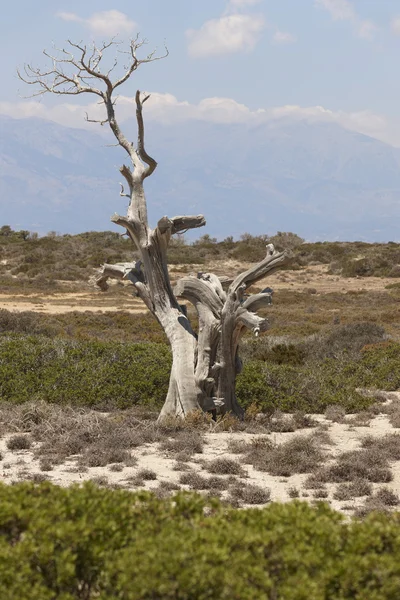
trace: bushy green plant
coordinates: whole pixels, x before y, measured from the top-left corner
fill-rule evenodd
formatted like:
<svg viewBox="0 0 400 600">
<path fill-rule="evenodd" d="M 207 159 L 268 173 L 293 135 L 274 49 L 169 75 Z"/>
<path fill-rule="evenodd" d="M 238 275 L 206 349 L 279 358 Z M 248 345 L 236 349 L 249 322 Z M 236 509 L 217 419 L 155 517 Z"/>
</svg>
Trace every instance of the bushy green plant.
<svg viewBox="0 0 400 600">
<path fill-rule="evenodd" d="M 123 408 L 137 404 L 147 404 L 160 405 L 164 402 L 167 391 L 171 362 L 169 348 L 163 344 L 124 344 L 116 342 L 74 342 L 58 339 L 49 339 L 38 336 L 0 336 L 0 400 L 19 403 L 34 399 L 56 403 L 85 406 L 106 406 Z"/>
<path fill-rule="evenodd" d="M 397 390 L 400 386 L 400 344 L 393 342 L 384 342 L 365 346 L 362 351 L 362 359 L 357 372 L 358 382 L 360 386 L 386 390 Z"/>
<path fill-rule="evenodd" d="M 38 484 L 25 483 L 12 486 L 0 485 L 0 597 L 21 600 L 49 600 L 54 598 L 88 600 L 167 600 L 220 599 L 269 600 L 274 597 L 283 600 L 396 600 L 400 594 L 400 519 L 398 514 L 388 515 L 371 514 L 363 521 L 345 522 L 342 516 L 320 502 L 315 508 L 297 501 L 286 504 L 271 504 L 262 509 L 237 510 L 194 494 L 179 493 L 171 499 L 161 500 L 146 492 L 134 493 L 118 490 L 112 491 L 89 483 L 81 487 L 59 488 L 47 483 Z"/>
<path fill-rule="evenodd" d="M 328 406 L 334 404 L 342 406 L 349 412 L 356 412 L 364 409 L 373 403 L 373 399 L 364 397 L 355 391 L 358 385 L 363 379 L 363 371 L 356 361 L 348 362 L 344 360 L 327 359 L 320 362 L 296 367 L 284 364 L 279 365 L 265 363 L 261 361 L 250 361 L 245 364 L 242 372 L 237 378 L 237 394 L 240 402 L 245 408 L 254 403 L 264 412 L 271 414 L 277 409 L 286 412 L 303 411 L 307 413 L 324 412 Z"/>
</svg>

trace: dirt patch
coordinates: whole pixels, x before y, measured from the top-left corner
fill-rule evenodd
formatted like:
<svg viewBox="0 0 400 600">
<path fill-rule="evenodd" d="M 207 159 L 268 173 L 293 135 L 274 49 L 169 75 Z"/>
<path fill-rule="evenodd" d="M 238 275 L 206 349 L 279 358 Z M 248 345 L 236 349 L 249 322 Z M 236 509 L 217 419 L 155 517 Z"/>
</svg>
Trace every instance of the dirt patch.
<svg viewBox="0 0 400 600">
<path fill-rule="evenodd" d="M 380 488 L 385 490 L 382 494 L 391 498 L 393 506 L 397 506 L 395 500 L 400 493 L 400 439 L 386 414 L 380 414 L 371 419 L 368 426 L 355 427 L 350 421 L 332 422 L 322 415 L 313 415 L 316 427 L 298 430 L 294 432 L 252 433 L 248 431 L 176 431 L 170 428 L 157 429 L 153 420 L 127 412 L 104 414 L 88 411 L 51 407 L 47 409 L 39 406 L 36 411 L 10 408 L 10 414 L 2 414 L 2 436 L 0 440 L 0 479 L 9 483 L 28 479 L 36 481 L 47 479 L 58 485 L 64 486 L 89 480 L 103 486 L 153 490 L 162 496 L 180 489 L 197 489 L 205 493 L 218 496 L 240 506 L 276 501 L 285 502 L 297 497 L 311 501 L 325 500 L 334 508 L 347 514 L 360 513 L 375 505 L 367 497 L 380 498 Z M 378 482 L 363 480 L 358 476 L 352 481 L 316 481 L 322 463 L 326 469 L 341 461 L 340 457 L 346 453 L 365 452 L 365 448 L 381 444 L 385 435 L 390 442 L 389 466 L 391 475 L 390 481 Z M 284 453 L 290 464 L 297 464 L 299 452 L 303 454 L 301 468 L 293 468 L 284 473 L 271 467 L 274 456 Z M 71 445 L 70 429 L 73 425 L 77 446 Z M 92 461 L 91 456 L 99 456 L 103 447 L 105 460 Z M 186 450 L 192 435 L 197 443 Z"/>
<path fill-rule="evenodd" d="M 127 290 L 122 288 L 120 297 L 115 286 L 111 286 L 112 293 L 103 293 L 93 288 L 86 289 L 86 291 L 60 292 L 29 294 L 0 294 L 0 308 L 19 312 L 30 310 L 46 314 L 57 314 L 77 311 L 108 312 L 118 310 L 123 310 L 133 314 L 137 314 L 148 311 L 139 298 L 127 296 Z M 359 277 L 345 278 L 328 274 L 328 267 L 324 265 L 314 265 L 299 271 L 282 271 L 267 277 L 256 284 L 258 289 L 262 289 L 267 286 L 276 291 L 290 290 L 306 294 L 321 294 L 337 292 L 383 292 L 388 284 L 399 283 L 400 279 L 372 277 L 364 278 Z M 173 284 L 180 278 L 199 271 L 206 272 L 213 272 L 220 276 L 224 275 L 232 278 L 249 268 L 251 264 L 229 260 L 219 261 L 205 265 L 191 265 L 191 271 L 183 270 L 186 265 L 173 265 L 170 270 L 171 279 Z"/>
</svg>

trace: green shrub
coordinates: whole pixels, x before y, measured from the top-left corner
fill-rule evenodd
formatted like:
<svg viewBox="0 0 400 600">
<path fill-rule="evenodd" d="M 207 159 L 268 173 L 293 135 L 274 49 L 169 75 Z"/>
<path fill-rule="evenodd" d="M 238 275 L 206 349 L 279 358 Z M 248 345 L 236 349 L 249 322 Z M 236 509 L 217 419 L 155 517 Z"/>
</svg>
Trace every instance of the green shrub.
<svg viewBox="0 0 400 600">
<path fill-rule="evenodd" d="M 355 412 L 365 409 L 373 403 L 374 399 L 362 397 L 356 390 L 365 374 L 356 361 L 326 359 L 320 362 L 296 367 L 284 364 L 280 365 L 264 363 L 260 361 L 250 361 L 244 365 L 242 373 L 238 376 L 236 390 L 239 401 L 245 409 L 254 402 L 264 413 L 271 414 L 278 409 L 284 412 L 292 412 L 299 410 L 307 413 L 324 412 L 329 405 L 340 405 L 348 412 Z"/>
<path fill-rule="evenodd" d="M 0 400 L 20 403 L 34 399 L 55 403 L 85 406 L 98 406 L 123 408 L 137 404 L 161 405 L 164 401 L 167 393 L 171 360 L 168 346 L 161 344 L 124 344 L 116 342 L 74 342 L 57 339 L 53 340 L 38 336 L 0 336 Z"/>
<path fill-rule="evenodd" d="M 398 514 L 389 515 L 371 514 L 363 521 L 345 522 L 342 516 L 320 502 L 315 508 L 297 501 L 285 504 L 271 504 L 261 509 L 236 510 L 194 494 L 179 493 L 171 499 L 161 500 L 146 492 L 134 493 L 105 489 L 90 483 L 81 487 L 59 488 L 47 483 L 38 484 L 25 483 L 12 486 L 0 485 L 0 598 L 23 600 L 49 600 L 55 598 L 66 600 L 118 599 L 123 600 L 204 600 L 208 599 L 281 600 L 396 600 L 400 595 L 400 518 Z"/>
<path fill-rule="evenodd" d="M 237 396 L 244 409 L 254 403 L 265 413 L 271 414 L 277 409 L 286 412 L 302 411 L 306 413 L 324 412 L 329 405 L 341 406 L 347 412 L 358 412 L 367 408 L 373 403 L 373 399 L 364 397 L 356 391 L 359 387 L 392 391 L 400 388 L 400 343 L 386 341 L 386 335 L 383 328 L 373 323 L 358 323 L 336 328 L 326 336 L 315 336 L 300 344 L 278 344 L 274 346 L 261 342 L 259 347 L 253 342 L 246 344 L 245 354 L 257 356 L 257 360 L 248 360 L 244 365 L 242 373 L 237 378 Z"/>
<path fill-rule="evenodd" d="M 362 358 L 357 374 L 359 386 L 370 387 L 389 391 L 396 390 L 400 387 L 400 343 L 390 342 L 384 342 L 365 346 L 362 351 Z"/>
</svg>

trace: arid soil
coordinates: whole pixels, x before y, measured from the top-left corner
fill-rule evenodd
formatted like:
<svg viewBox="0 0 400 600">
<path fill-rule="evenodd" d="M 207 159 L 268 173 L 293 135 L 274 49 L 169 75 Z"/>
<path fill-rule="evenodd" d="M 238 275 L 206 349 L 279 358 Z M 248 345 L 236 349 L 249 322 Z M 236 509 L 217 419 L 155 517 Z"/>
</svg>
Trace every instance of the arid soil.
<svg viewBox="0 0 400 600">
<path fill-rule="evenodd" d="M 53 292 L 49 294 L 45 292 L 30 294 L 14 293 L 0 294 L 0 308 L 18 312 L 29 310 L 46 314 L 54 314 L 91 311 L 96 312 L 106 312 L 118 310 L 122 310 L 135 314 L 147 311 L 140 299 L 133 296 L 125 294 L 119 297 L 117 293 L 104 293 L 82 282 L 81 291 L 61 292 Z M 262 289 L 267 286 L 276 291 L 285 290 L 321 294 L 333 292 L 366 291 L 376 292 L 383 291 L 388 284 L 400 283 L 400 279 L 372 277 L 364 278 L 343 278 L 327 273 L 328 267 L 324 265 L 315 265 L 300 271 L 284 271 L 273 274 L 258 283 L 257 288 Z M 198 271 L 211 272 L 221 275 L 232 277 L 248 268 L 251 263 L 242 263 L 235 261 L 220 261 L 206 265 L 192 265 L 190 270 L 184 265 L 176 265 L 171 268 L 171 278 L 173 282 L 189 273 L 194 273 Z"/>
<path fill-rule="evenodd" d="M 47 428 L 50 436 L 58 425 L 51 416 L 41 427 L 41 434 L 15 433 L 17 420 L 11 419 L 8 429 L 15 428 L 13 433 L 5 433 L 7 425 L 3 420 L 3 435 L 0 441 L 0 478 L 8 483 L 32 479 L 36 481 L 49 480 L 58 485 L 64 486 L 91 480 L 102 486 L 153 490 L 162 495 L 178 489 L 202 491 L 232 501 L 232 493 L 245 489 L 257 491 L 250 501 L 252 505 L 264 504 L 270 501 L 286 502 L 295 497 L 308 501 L 325 500 L 334 508 L 350 515 L 374 502 L 373 498 L 382 490 L 389 506 L 379 504 L 380 508 L 391 508 L 399 501 L 400 487 L 400 436 L 389 420 L 388 414 L 364 415 L 362 419 L 349 415 L 334 422 L 331 415 L 313 415 L 313 426 L 289 432 L 218 431 L 211 428 L 202 434 L 186 432 L 187 437 L 198 435 L 202 441 L 197 451 L 178 451 L 172 446 L 177 433 L 159 432 L 157 441 L 140 443 L 129 451 L 125 460 L 103 466 L 91 466 L 93 459 L 84 451 L 56 461 L 57 440 L 52 448 L 42 451 L 46 442 L 43 433 Z M 338 460 L 343 453 L 360 451 L 367 436 L 371 440 L 390 439 L 396 460 L 389 460 L 391 474 L 384 483 L 370 483 L 375 479 L 371 472 L 365 476 L 362 484 L 370 488 L 366 493 L 350 494 L 344 499 L 338 499 L 339 482 L 309 484 L 310 474 L 317 478 L 322 464 L 327 468 Z M 287 459 L 291 472 L 284 475 L 274 475 L 247 460 L 245 448 L 262 449 L 265 443 L 274 448 L 284 447 L 289 441 L 313 439 L 323 457 L 320 464 L 309 464 L 305 470 L 292 465 L 296 458 L 288 452 Z M 400 407 L 400 392 L 386 395 L 389 399 L 381 405 L 384 412 L 390 406 Z M 109 419 L 109 414 L 86 413 L 87 427 L 93 431 L 93 419 Z M 12 444 L 15 437 L 31 439 L 29 449 L 20 449 L 21 443 Z M 228 460 L 228 469 L 221 467 L 213 471 L 210 466 L 216 459 Z M 139 436 L 149 424 L 139 422 L 133 427 Z M 211 490 L 204 491 L 201 481 L 210 481 L 211 476 L 214 481 Z M 244 507 L 250 504 L 245 499 L 236 505 Z M 265 494 L 261 501 L 257 498 L 261 492 Z M 117 441 L 112 452 L 119 450 Z M 20 423 L 27 422 L 25 415 Z M 232 463 L 239 470 L 231 469 Z M 82 430 L 82 420 L 78 426 Z"/>
</svg>

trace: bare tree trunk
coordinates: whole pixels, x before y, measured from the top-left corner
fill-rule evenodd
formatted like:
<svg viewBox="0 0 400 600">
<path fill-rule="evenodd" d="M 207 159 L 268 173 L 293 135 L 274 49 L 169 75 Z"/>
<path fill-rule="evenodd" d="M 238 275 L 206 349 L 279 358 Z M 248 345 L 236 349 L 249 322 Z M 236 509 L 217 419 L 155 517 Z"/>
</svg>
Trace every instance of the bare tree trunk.
<svg viewBox="0 0 400 600">
<path fill-rule="evenodd" d="M 221 316 L 221 331 L 219 351 L 219 359 L 220 369 L 218 379 L 218 384 L 217 395 L 224 403 L 222 409 L 223 413 L 230 412 L 242 419 L 244 412 L 241 406 L 237 402 L 235 390 L 236 377 L 241 372 L 241 361 L 238 355 L 239 332 L 236 325 L 235 304 L 230 296 L 228 298 L 223 309 Z"/>
<path fill-rule="evenodd" d="M 236 377 L 241 372 L 242 364 L 238 353 L 240 339 L 245 329 L 250 329 L 257 335 L 268 328 L 267 320 L 256 315 L 254 311 L 271 303 L 270 295 L 263 293 L 244 298 L 247 287 L 284 265 L 287 260 L 285 254 L 275 252 L 272 245 L 268 245 L 265 259 L 237 277 L 225 292 L 219 279 L 214 274 L 200 273 L 197 278 L 189 277 L 179 280 L 175 288 L 175 294 L 188 300 L 195 306 L 199 319 L 198 359 L 197 380 L 204 393 L 202 404 L 204 410 L 217 410 L 223 413 L 230 412 L 242 419 L 244 412 L 237 400 L 235 392 Z"/>
<path fill-rule="evenodd" d="M 102 72 L 100 67 L 104 52 L 118 42 L 113 41 L 89 48 L 68 41 L 70 50 L 60 49 L 57 57 L 44 52 L 51 62 L 50 68 L 43 71 L 30 65 L 25 65 L 24 74 L 18 73 L 20 78 L 28 84 L 37 86 L 38 90 L 34 95 L 49 93 L 65 95 L 94 94 L 106 108 L 106 118 L 100 124 L 108 124 L 119 145 L 124 149 L 130 160 L 130 166 L 123 165 L 120 170 L 130 191 L 125 194 L 122 184 L 120 195 L 129 198 L 129 203 L 126 216 L 113 215 L 112 221 L 124 228 L 140 254 L 141 260 L 134 264 L 104 265 L 95 280 L 100 289 L 107 290 L 107 278 L 129 279 L 135 287 L 137 294 L 162 326 L 170 343 L 173 360 L 168 393 L 160 418 L 172 415 L 183 417 L 195 409 L 230 412 L 242 418 L 243 412 L 235 397 L 235 379 L 241 368 L 237 347 L 242 333 L 246 328 L 253 330 L 256 335 L 267 327 L 267 322 L 255 314 L 256 310 L 268 303 L 268 295 L 261 294 L 245 299 L 244 294 L 248 286 L 284 264 L 286 255 L 274 252 L 273 246 L 267 246 L 268 251 L 265 259 L 235 279 L 226 293 L 216 275 L 206 274 L 182 279 L 173 293 L 170 282 L 167 263 L 167 250 L 171 235 L 206 225 L 203 215 L 192 216 L 162 217 L 153 231 L 148 224 L 144 180 L 152 174 L 158 165 L 146 152 L 142 109 L 149 96 L 141 97 L 140 91 L 136 91 L 137 144 L 130 142 L 121 130 L 115 116 L 116 97 L 112 94 L 131 77 L 141 64 L 160 59 L 153 52 L 142 59 L 137 59 L 137 51 L 146 43 L 137 37 L 130 42 L 128 53 L 128 64 L 119 78 L 113 79 L 117 61 L 109 71 Z M 175 297 L 180 296 L 194 303 L 199 319 L 199 333 L 195 335 L 185 312 Z"/>
</svg>

